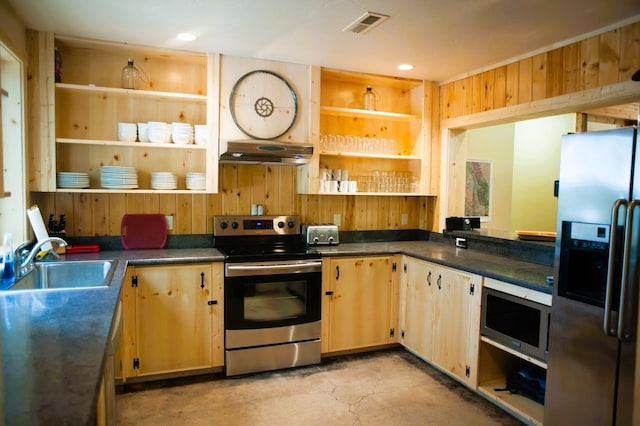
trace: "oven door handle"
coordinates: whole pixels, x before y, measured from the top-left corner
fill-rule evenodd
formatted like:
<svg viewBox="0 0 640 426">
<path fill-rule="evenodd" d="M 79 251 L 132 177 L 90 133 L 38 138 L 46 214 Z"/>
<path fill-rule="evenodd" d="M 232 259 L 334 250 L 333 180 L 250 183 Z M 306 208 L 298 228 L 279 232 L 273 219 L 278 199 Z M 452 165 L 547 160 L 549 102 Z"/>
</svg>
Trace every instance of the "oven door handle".
<svg viewBox="0 0 640 426">
<path fill-rule="evenodd" d="M 322 261 L 316 261 L 312 262 L 307 262 L 291 264 L 254 265 L 244 265 L 240 264 L 234 265 L 226 265 L 227 276 L 257 275 L 263 273 L 268 273 L 272 274 L 279 273 L 298 273 L 317 272 L 321 271 Z"/>
</svg>

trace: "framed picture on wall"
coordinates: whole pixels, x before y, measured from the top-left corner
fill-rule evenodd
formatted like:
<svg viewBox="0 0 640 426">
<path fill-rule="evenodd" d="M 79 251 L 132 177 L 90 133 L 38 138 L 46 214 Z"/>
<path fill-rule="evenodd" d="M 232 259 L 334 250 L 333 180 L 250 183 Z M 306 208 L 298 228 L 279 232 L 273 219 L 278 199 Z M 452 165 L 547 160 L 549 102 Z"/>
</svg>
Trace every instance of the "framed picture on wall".
<svg viewBox="0 0 640 426">
<path fill-rule="evenodd" d="M 491 199 L 492 177 L 491 175 L 492 165 L 491 161 L 475 160 L 469 160 L 466 162 L 465 183 L 465 193 L 464 216 L 480 217 L 481 222 L 486 222 L 490 220 L 491 206 Z"/>
</svg>

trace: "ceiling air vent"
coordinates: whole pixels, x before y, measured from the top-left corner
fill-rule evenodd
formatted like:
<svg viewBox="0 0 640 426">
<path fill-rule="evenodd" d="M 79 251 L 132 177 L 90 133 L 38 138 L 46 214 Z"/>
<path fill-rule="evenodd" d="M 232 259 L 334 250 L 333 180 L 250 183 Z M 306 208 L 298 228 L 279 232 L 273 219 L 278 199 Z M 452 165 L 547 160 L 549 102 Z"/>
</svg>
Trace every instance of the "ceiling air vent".
<svg viewBox="0 0 640 426">
<path fill-rule="evenodd" d="M 368 11 L 363 15 L 344 29 L 343 32 L 352 32 L 358 34 L 363 34 L 371 30 L 389 18 L 390 17 L 386 15 Z"/>
</svg>

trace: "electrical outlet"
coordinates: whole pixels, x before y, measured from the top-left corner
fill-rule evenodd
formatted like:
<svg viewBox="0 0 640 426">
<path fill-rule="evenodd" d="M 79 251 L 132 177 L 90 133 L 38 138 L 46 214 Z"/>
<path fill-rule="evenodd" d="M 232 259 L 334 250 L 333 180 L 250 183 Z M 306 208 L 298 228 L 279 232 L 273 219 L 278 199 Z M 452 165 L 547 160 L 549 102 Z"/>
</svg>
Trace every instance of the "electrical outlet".
<svg viewBox="0 0 640 426">
<path fill-rule="evenodd" d="M 340 226 L 341 224 L 341 215 L 339 214 L 334 214 L 333 219 L 333 224 L 337 226 Z"/>
<path fill-rule="evenodd" d="M 165 215 L 166 220 L 167 224 L 167 230 L 172 230 L 173 228 L 173 216 L 171 215 Z"/>
<path fill-rule="evenodd" d="M 407 225 L 408 223 L 408 214 L 406 213 L 402 213 L 401 216 L 401 225 Z"/>
<path fill-rule="evenodd" d="M 468 247 L 467 242 L 468 241 L 464 238 L 457 238 L 456 237 L 455 242 L 456 247 L 462 248 L 466 248 L 465 249 Z"/>
</svg>

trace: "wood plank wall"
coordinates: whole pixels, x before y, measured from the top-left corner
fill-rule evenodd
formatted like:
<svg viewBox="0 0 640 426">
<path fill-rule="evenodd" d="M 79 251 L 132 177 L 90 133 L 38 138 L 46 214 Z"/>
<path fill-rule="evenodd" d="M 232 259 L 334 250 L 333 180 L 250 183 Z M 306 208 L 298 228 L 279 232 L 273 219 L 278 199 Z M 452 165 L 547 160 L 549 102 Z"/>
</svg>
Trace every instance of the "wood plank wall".
<svg viewBox="0 0 640 426">
<path fill-rule="evenodd" d="M 56 218 L 65 213 L 67 220 L 66 233 L 70 236 L 120 236 L 120 222 L 124 214 L 157 213 L 174 216 L 174 228 L 168 234 L 212 234 L 212 216 L 224 214 L 249 214 L 251 204 L 257 203 L 265 205 L 265 214 L 299 214 L 303 223 L 320 223 L 333 222 L 334 214 L 341 214 L 341 230 L 373 230 L 414 229 L 426 220 L 421 214 L 427 201 L 422 197 L 299 195 L 295 194 L 297 170 L 293 167 L 223 164 L 220 169 L 220 190 L 218 194 L 148 194 L 64 193 L 31 193 L 31 203 L 39 206 L 46 224 L 49 214 L 54 214 Z M 402 212 L 408 215 L 408 224 L 401 225 Z"/>
<path fill-rule="evenodd" d="M 453 118 L 577 92 L 631 80 L 631 75 L 640 68 L 640 21 L 589 38 L 502 66 L 444 84 L 440 87 L 441 109 L 441 119 Z"/>
</svg>

